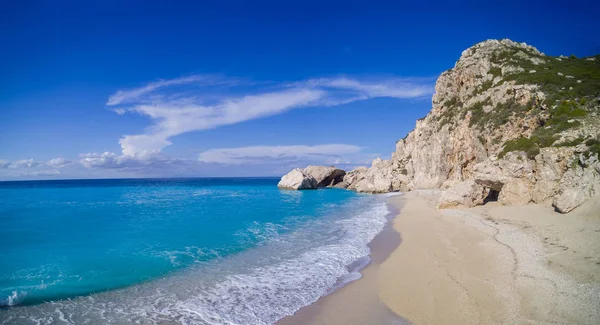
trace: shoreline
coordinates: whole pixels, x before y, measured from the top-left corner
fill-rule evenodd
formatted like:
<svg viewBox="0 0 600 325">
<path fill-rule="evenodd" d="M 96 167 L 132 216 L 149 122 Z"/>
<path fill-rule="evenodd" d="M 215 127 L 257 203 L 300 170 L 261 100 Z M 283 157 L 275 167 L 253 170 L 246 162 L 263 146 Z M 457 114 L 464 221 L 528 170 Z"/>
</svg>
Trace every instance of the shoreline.
<svg viewBox="0 0 600 325">
<path fill-rule="evenodd" d="M 388 198 L 388 204 L 400 209 L 386 227 L 402 237 L 402 244 L 396 246 L 390 254 L 384 254 L 374 238 L 371 255 L 373 260 L 362 272 L 362 277 L 277 322 L 278 325 L 299 324 L 366 324 L 483 324 L 543 324 L 548 323 L 571 324 L 600 324 L 600 204 L 599 200 L 591 200 L 568 216 L 555 213 L 551 207 L 542 205 L 502 206 L 494 202 L 476 208 L 439 210 L 435 206 L 441 190 L 419 190 Z M 382 240 L 389 237 L 382 231 L 378 237 Z"/>
<path fill-rule="evenodd" d="M 378 297 L 375 282 L 378 268 L 402 243 L 401 233 L 394 229 L 393 223 L 402 209 L 404 192 L 399 194 L 391 195 L 385 200 L 389 211 L 386 217 L 386 223 L 384 227 L 373 239 L 368 245 L 370 252 L 368 256 L 370 262 L 363 268 L 356 271 L 361 273 L 360 278 L 341 284 L 337 284 L 332 292 L 327 292 L 315 302 L 301 308 L 293 314 L 279 320 L 274 324 L 281 325 L 308 324 L 388 324 L 407 325 L 411 323 L 389 309 Z M 352 308 L 352 312 L 348 312 Z"/>
</svg>

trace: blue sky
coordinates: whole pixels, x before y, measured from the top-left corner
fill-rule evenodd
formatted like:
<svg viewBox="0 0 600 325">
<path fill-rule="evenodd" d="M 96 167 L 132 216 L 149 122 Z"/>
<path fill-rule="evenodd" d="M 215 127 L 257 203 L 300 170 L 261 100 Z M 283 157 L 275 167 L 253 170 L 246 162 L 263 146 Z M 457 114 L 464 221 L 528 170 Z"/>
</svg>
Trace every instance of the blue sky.
<svg viewBox="0 0 600 325">
<path fill-rule="evenodd" d="M 452 67 L 464 49 L 489 38 L 508 38 L 533 45 L 546 54 L 587 56 L 600 53 L 600 36 L 597 32 L 598 5 L 591 1 L 498 2 L 492 6 L 482 2 L 397 2 L 352 1 L 336 2 L 203 2 L 103 1 L 91 5 L 76 1 L 26 1 L 0 4 L 0 90 L 0 180 L 69 178 L 280 175 L 294 167 L 309 164 L 334 164 L 347 168 L 368 164 L 376 156 L 389 157 L 395 142 L 414 127 L 415 120 L 429 112 L 435 79 L 442 72 Z"/>
</svg>

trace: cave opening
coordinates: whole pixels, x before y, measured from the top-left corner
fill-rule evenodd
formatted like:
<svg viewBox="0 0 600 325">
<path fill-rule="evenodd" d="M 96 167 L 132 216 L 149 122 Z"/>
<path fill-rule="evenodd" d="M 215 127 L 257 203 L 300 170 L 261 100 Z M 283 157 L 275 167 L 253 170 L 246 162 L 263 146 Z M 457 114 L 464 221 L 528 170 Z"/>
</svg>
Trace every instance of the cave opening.
<svg viewBox="0 0 600 325">
<path fill-rule="evenodd" d="M 483 203 L 486 204 L 489 202 L 493 202 L 498 201 L 498 199 L 500 191 L 494 190 L 495 189 L 490 189 L 488 195 L 484 199 Z"/>
</svg>

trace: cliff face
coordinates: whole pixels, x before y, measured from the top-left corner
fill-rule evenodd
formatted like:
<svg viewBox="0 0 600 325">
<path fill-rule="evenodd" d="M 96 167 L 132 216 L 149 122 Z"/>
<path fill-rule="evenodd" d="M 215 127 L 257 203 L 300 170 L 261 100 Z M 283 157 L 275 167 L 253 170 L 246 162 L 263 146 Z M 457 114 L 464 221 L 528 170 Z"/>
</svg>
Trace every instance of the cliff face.
<svg viewBox="0 0 600 325">
<path fill-rule="evenodd" d="M 374 193 L 425 188 L 450 188 L 449 192 L 465 192 L 457 196 L 469 198 L 467 203 L 443 204 L 439 206 L 472 205 L 492 196 L 507 204 L 524 204 L 530 202 L 553 202 L 561 212 L 567 212 L 587 199 L 600 193 L 600 165 L 597 160 L 600 146 L 600 56 L 581 59 L 573 57 L 552 57 L 544 55 L 532 46 L 507 40 L 488 40 L 465 50 L 453 68 L 441 74 L 436 83 L 431 110 L 404 139 L 398 140 L 391 160 L 376 159 L 370 168 L 350 172 L 344 182 L 349 189 Z M 465 187 L 464 181 L 473 183 Z"/>
</svg>

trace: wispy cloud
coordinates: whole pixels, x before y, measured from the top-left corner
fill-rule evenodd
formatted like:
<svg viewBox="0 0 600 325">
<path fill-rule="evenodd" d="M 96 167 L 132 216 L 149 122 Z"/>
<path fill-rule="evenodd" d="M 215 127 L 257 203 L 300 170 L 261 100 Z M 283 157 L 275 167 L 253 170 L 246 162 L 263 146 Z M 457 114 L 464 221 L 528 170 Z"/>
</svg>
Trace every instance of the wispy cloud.
<svg viewBox="0 0 600 325">
<path fill-rule="evenodd" d="M 18 169 L 21 168 L 31 168 L 39 166 L 41 163 L 32 159 L 23 159 L 25 160 L 20 160 L 14 161 L 7 165 L 8 168 Z"/>
<path fill-rule="evenodd" d="M 12 161 L 4 160 L 0 160 L 0 178 L 34 178 L 50 176 L 56 176 L 60 174 L 60 170 L 68 166 L 73 165 L 71 161 L 64 158 L 55 158 L 44 162 L 39 161 L 32 159 L 25 159 Z"/>
<path fill-rule="evenodd" d="M 240 84 L 234 79 L 216 78 L 212 76 L 195 75 L 187 77 L 151 83 L 141 88 L 118 91 L 109 98 L 107 105 L 112 107 L 120 115 L 130 112 L 148 116 L 154 123 L 142 134 L 125 135 L 119 141 L 124 155 L 132 156 L 157 152 L 170 145 L 170 138 L 183 133 L 209 129 L 279 114 L 289 110 L 304 107 L 333 106 L 377 97 L 412 98 L 430 95 L 433 91 L 433 84 L 428 81 L 414 79 L 386 78 L 363 80 L 344 77 L 311 79 L 297 82 L 252 84 L 253 86 L 233 87 Z M 183 85 L 194 85 L 184 91 L 176 88 Z M 226 85 L 227 91 L 218 88 Z"/>
<path fill-rule="evenodd" d="M 368 165 L 376 155 L 372 153 L 366 153 L 362 147 L 345 144 L 323 144 L 317 145 L 252 146 L 233 148 L 220 148 L 207 150 L 194 157 L 173 157 L 160 152 L 144 153 L 132 155 L 110 152 L 80 154 L 78 159 L 55 158 L 44 162 L 28 159 L 12 161 L 0 160 L 0 179 L 26 179 L 55 178 L 64 176 L 79 178 L 84 177 L 171 177 L 178 176 L 187 177 L 210 176 L 278 176 L 287 173 L 290 169 L 310 164 L 323 165 L 334 165 L 348 170 L 360 165 Z M 244 164 L 245 168 L 238 168 Z"/>
<path fill-rule="evenodd" d="M 304 145 L 282 146 L 255 146 L 235 148 L 225 148 L 213 149 L 202 152 L 199 156 L 199 162 L 216 163 L 231 165 L 246 164 L 261 164 L 270 163 L 277 164 L 283 161 L 310 161 L 322 164 L 333 164 L 350 163 L 348 156 L 356 154 L 360 152 L 361 148 L 356 146 L 343 144 L 327 144 L 311 146 Z"/>
<path fill-rule="evenodd" d="M 382 97 L 399 98 L 414 98 L 432 94 L 433 90 L 433 86 L 429 83 L 431 80 L 423 78 L 384 78 L 365 80 L 359 80 L 346 77 L 339 77 L 335 78 L 324 78 L 312 79 L 295 84 L 304 85 L 311 87 L 318 87 L 333 90 L 346 90 L 356 94 L 358 99 L 365 99 Z"/>
<path fill-rule="evenodd" d="M 110 152 L 105 152 L 103 153 L 88 153 L 80 155 L 80 164 L 87 168 L 102 168 L 111 169 L 134 170 L 152 168 L 172 167 L 180 161 L 179 159 L 171 157 L 158 153 L 135 155 L 121 155 Z"/>
<path fill-rule="evenodd" d="M 322 145 L 261 146 L 254 146 L 234 148 L 221 148 L 208 150 L 200 153 L 196 159 L 175 158 L 161 153 L 138 154 L 134 155 L 120 154 L 111 152 L 97 153 L 89 153 L 80 155 L 79 164 L 89 170 L 103 170 L 113 172 L 129 172 L 139 176 L 196 176 L 211 175 L 232 176 L 281 175 L 296 167 L 305 166 L 309 164 L 326 165 L 335 165 L 342 168 L 351 169 L 359 165 L 368 165 L 375 155 L 363 152 L 363 148 L 356 146 L 344 144 L 324 144 Z M 245 164 L 248 168 L 231 168 Z"/>
<path fill-rule="evenodd" d="M 15 169 L 29 169 L 39 167 L 44 167 L 61 168 L 68 165 L 72 162 L 64 158 L 55 158 L 46 162 L 42 162 L 31 159 L 25 159 L 12 161 L 4 160 L 0 160 L 0 169 L 4 168 Z"/>
<path fill-rule="evenodd" d="M 51 176 L 56 176 L 60 174 L 60 171 L 58 170 L 42 170 L 38 171 L 26 172 L 19 175 L 19 176 L 24 177 L 32 177 Z"/>
<path fill-rule="evenodd" d="M 194 83 L 204 84 L 211 83 L 216 83 L 218 79 L 214 76 L 194 75 L 190 76 L 167 80 L 161 80 L 150 83 L 143 87 L 126 90 L 120 90 L 110 96 L 106 104 L 108 106 L 112 106 L 136 101 L 145 95 L 153 92 L 161 88 L 170 86 Z"/>
<path fill-rule="evenodd" d="M 62 158 L 55 158 L 48 161 L 44 164 L 51 167 L 60 168 L 67 166 L 72 163 L 71 162 L 71 161 L 67 159 L 60 157 Z"/>
</svg>

